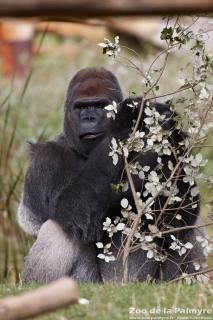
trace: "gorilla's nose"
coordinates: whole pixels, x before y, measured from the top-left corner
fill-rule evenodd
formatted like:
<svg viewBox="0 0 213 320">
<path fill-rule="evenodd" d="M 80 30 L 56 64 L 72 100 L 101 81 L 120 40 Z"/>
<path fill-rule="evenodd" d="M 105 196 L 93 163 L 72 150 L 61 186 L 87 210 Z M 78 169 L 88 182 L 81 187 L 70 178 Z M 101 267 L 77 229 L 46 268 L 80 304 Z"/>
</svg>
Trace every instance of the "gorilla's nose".
<svg viewBox="0 0 213 320">
<path fill-rule="evenodd" d="M 85 109 L 87 110 L 82 110 L 81 113 L 81 121 L 84 122 L 96 122 L 98 120 L 97 117 L 97 116 L 93 110 L 89 110 Z"/>
<path fill-rule="evenodd" d="M 84 121 L 92 121 L 90 122 L 95 121 L 97 120 L 95 116 L 93 115 L 86 115 L 81 119 Z"/>
</svg>

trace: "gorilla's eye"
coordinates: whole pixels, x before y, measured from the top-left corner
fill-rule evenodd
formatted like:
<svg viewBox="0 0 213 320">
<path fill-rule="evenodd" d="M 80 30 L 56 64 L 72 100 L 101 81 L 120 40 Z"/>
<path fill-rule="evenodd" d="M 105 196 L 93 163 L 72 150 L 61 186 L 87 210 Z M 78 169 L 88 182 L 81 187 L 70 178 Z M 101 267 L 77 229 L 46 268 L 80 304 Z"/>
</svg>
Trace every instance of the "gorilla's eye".
<svg viewBox="0 0 213 320">
<path fill-rule="evenodd" d="M 101 108 L 103 108 L 105 107 L 101 104 L 96 103 L 98 104 L 88 105 L 84 105 L 81 107 L 82 109 L 93 110 Z"/>
<path fill-rule="evenodd" d="M 102 109 L 110 103 L 111 102 L 107 100 L 109 99 L 87 99 L 89 100 L 82 99 L 84 100 L 79 100 L 74 103 L 74 109 L 77 110 L 89 110 Z"/>
</svg>

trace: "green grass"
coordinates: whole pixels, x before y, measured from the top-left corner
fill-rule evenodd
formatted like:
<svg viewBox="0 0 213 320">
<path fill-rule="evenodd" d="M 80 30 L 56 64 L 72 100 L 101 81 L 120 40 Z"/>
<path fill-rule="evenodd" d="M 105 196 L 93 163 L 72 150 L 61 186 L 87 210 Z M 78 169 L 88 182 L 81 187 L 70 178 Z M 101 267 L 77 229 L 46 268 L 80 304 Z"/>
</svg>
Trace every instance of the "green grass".
<svg viewBox="0 0 213 320">
<path fill-rule="evenodd" d="M 207 285 L 195 285 L 191 286 L 180 284 L 167 284 L 155 285 L 141 284 L 116 284 L 94 285 L 80 285 L 79 288 L 80 297 L 88 299 L 91 302 L 87 305 L 82 305 L 76 304 L 68 308 L 64 309 L 38 317 L 41 320 L 62 320 L 75 319 L 88 320 L 92 319 L 111 320 L 124 320 L 129 319 L 129 308 L 132 307 L 139 309 L 150 309 L 159 307 L 162 311 L 164 308 L 169 309 L 173 307 L 180 308 L 187 308 L 208 309 L 212 308 L 213 294 L 213 286 Z M 16 294 L 30 289 L 30 287 L 14 287 L 2 286 L 0 289 L 0 297 L 12 294 Z M 178 314 L 177 312 L 173 319 L 177 319 Z M 210 317 L 213 318 L 213 309 Z M 137 319 L 143 319 L 142 317 Z"/>
</svg>

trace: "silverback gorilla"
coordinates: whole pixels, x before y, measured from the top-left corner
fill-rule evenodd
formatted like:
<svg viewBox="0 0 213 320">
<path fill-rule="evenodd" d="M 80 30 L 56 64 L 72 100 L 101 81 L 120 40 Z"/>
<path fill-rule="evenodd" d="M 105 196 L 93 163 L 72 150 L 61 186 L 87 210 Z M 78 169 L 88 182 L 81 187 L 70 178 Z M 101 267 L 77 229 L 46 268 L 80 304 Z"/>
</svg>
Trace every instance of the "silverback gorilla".
<svg viewBox="0 0 213 320">
<path fill-rule="evenodd" d="M 133 99 L 129 98 L 124 100 L 118 81 L 112 73 L 102 68 L 86 68 L 79 71 L 73 78 L 70 83 L 65 104 L 63 132 L 53 141 L 41 143 L 30 144 L 30 164 L 26 174 L 23 193 L 18 212 L 18 219 L 21 226 L 28 234 L 36 236 L 36 240 L 25 260 L 24 270 L 22 276 L 24 282 L 49 282 L 62 276 L 69 275 L 82 282 L 122 281 L 122 258 L 117 258 L 114 262 L 107 263 L 97 257 L 96 241 L 105 241 L 106 236 L 103 231 L 103 222 L 108 216 L 112 219 L 121 214 L 120 200 L 125 196 L 134 208 L 134 203 L 130 190 L 124 194 L 114 193 L 110 184 L 119 182 L 124 166 L 122 160 L 115 166 L 109 156 L 109 145 L 112 137 L 122 140 L 127 138 L 131 128 L 133 120 L 137 119 L 139 107 L 133 110 L 127 106 Z M 171 239 L 169 235 L 158 241 L 168 258 L 163 262 L 152 259 L 147 259 L 147 253 L 142 249 L 130 254 L 128 261 L 128 275 L 129 281 L 144 281 L 148 279 L 170 281 L 185 272 L 190 272 L 194 271 L 192 260 L 203 260 L 203 255 L 195 240 L 195 231 L 192 229 L 179 232 L 178 239 L 183 242 L 190 241 L 195 245 L 186 255 L 180 257 L 176 252 L 170 249 Z M 190 197 L 190 184 L 182 182 L 181 173 L 178 181 L 179 197 L 183 198 L 183 206 L 187 206 L 187 211 L 181 209 L 166 211 L 158 225 L 166 224 L 173 227 L 178 227 L 196 224 L 199 213 L 199 206 L 192 208 Z M 160 114 L 165 115 L 165 119 L 161 124 L 164 130 L 173 130 L 170 139 L 174 146 L 184 139 L 184 134 L 175 127 L 174 115 L 167 104 L 152 104 Z M 157 154 L 151 152 L 140 156 L 138 160 L 141 165 L 155 168 L 157 161 Z M 107 118 L 105 107 L 113 101 L 119 105 L 115 120 Z M 121 242 L 121 237 L 117 233 L 113 240 L 113 255 L 117 255 Z M 165 204 L 166 198 L 160 195 L 153 205 L 156 213 Z M 164 155 L 161 160 L 167 164 L 170 159 L 175 166 L 176 159 L 172 156 Z M 136 190 L 141 190 L 143 183 L 137 176 L 134 180 Z M 163 168 L 162 180 L 169 176 L 168 168 L 165 164 Z M 177 212 L 183 216 L 181 220 L 173 219 Z M 142 226 L 146 231 L 148 223 L 144 220 Z M 141 98 L 133 98 L 140 105 Z M 199 195 L 193 200 L 199 203 Z M 141 120 L 140 129 L 144 122 Z M 135 156 L 130 154 L 130 158 Z"/>
</svg>

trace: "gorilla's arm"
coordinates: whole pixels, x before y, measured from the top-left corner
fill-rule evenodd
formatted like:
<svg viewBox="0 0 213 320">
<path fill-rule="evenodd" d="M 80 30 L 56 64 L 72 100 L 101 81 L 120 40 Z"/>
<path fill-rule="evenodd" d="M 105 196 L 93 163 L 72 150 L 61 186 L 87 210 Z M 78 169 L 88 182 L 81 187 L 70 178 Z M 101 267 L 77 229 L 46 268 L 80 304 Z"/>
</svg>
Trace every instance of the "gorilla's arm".
<svg viewBox="0 0 213 320">
<path fill-rule="evenodd" d="M 24 189 L 23 201 L 25 206 L 31 210 L 34 215 L 44 222 L 48 219 L 52 219 L 59 223 L 66 232 L 75 238 L 90 241 L 96 241 L 100 239 L 102 232 L 102 223 L 108 208 L 110 199 L 111 189 L 110 183 L 118 179 L 120 169 L 121 165 L 114 166 L 109 156 L 109 139 L 107 138 L 94 149 L 87 160 L 82 160 L 80 156 L 75 154 L 72 150 L 68 150 L 54 142 L 50 142 L 41 144 L 36 144 L 31 147 L 32 159 L 26 175 Z"/>
</svg>

